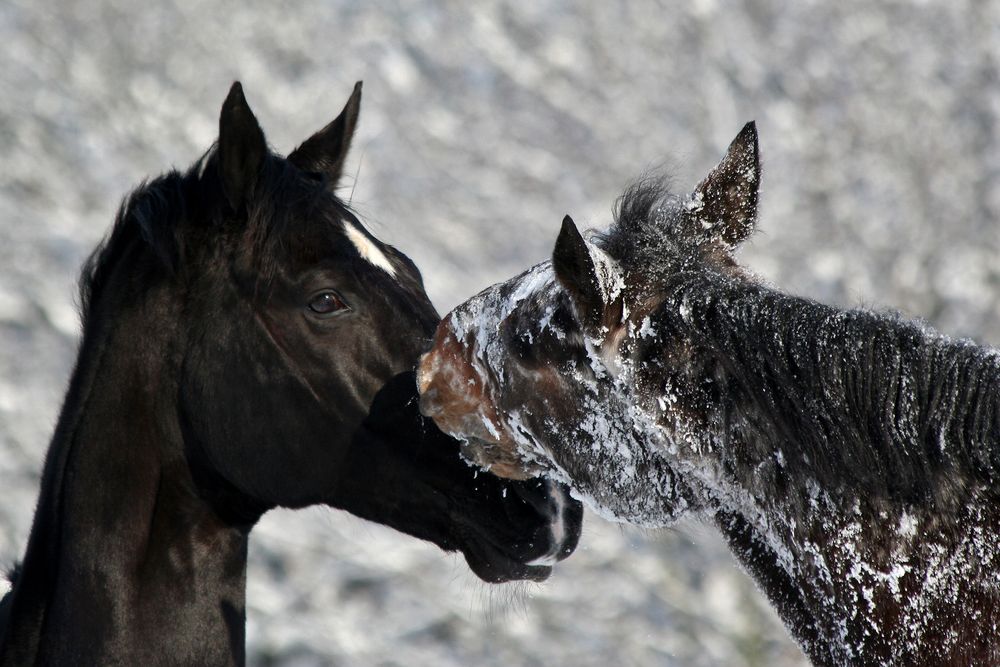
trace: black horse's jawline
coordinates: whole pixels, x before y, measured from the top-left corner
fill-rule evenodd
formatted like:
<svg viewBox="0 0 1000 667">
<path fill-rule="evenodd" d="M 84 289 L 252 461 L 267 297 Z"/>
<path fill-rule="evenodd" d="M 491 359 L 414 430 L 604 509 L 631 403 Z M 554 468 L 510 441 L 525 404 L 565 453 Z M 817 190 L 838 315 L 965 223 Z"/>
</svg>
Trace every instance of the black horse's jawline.
<svg viewBox="0 0 1000 667">
<path fill-rule="evenodd" d="M 393 477 L 379 478 L 372 466 L 350 465 L 349 470 L 362 471 L 370 477 L 341 479 L 326 504 L 342 507 L 363 518 L 378 516 L 381 522 L 450 551 L 461 551 L 474 573 L 489 584 L 518 580 L 543 581 L 551 572 L 550 564 L 567 556 L 575 549 L 582 519 L 582 506 L 570 497 L 566 488 L 542 479 L 516 481 L 503 479 L 470 466 L 460 455 L 461 443 L 445 434 L 419 412 L 414 371 L 408 371 L 393 378 L 378 391 L 362 424 L 352 438 L 352 451 L 381 463 L 380 469 Z M 394 487 L 404 483 L 413 485 L 409 501 L 380 505 L 380 495 L 359 493 L 362 484 Z M 419 517 L 440 512 L 449 518 L 445 523 L 420 521 Z"/>
</svg>

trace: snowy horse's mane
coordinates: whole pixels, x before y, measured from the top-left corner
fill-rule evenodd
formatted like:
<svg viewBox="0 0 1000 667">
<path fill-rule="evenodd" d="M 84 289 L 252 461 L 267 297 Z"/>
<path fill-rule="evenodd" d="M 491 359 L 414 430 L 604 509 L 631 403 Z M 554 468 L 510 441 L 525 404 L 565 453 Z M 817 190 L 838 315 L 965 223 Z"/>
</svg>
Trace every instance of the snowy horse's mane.
<svg viewBox="0 0 1000 667">
<path fill-rule="evenodd" d="M 729 402 L 727 419 L 746 428 L 732 447 L 723 447 L 729 466 L 746 471 L 777 455 L 782 457 L 780 473 L 771 483 L 776 487 L 786 484 L 782 479 L 814 479 L 821 488 L 862 497 L 944 508 L 965 484 L 989 485 L 995 481 L 1000 457 L 996 440 L 1000 414 L 1000 360 L 994 350 L 951 339 L 894 315 L 858 310 L 845 311 L 752 284 L 701 275 L 675 292 L 665 310 L 679 306 L 678 300 L 687 300 L 689 323 L 699 345 L 705 345 L 719 361 Z"/>
</svg>

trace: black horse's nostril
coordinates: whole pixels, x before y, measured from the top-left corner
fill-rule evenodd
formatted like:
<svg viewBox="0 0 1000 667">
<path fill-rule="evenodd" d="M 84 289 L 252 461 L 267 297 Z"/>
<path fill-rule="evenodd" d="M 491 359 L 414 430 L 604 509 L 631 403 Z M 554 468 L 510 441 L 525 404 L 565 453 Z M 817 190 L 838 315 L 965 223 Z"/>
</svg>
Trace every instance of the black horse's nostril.
<svg viewBox="0 0 1000 667">
<path fill-rule="evenodd" d="M 518 495 L 549 521 L 547 528 L 549 547 L 545 553 L 532 560 L 529 565 L 551 565 L 569 556 L 576 548 L 581 531 L 583 508 L 579 501 L 571 497 L 567 488 L 562 484 L 549 480 L 533 480 L 522 488 Z"/>
<path fill-rule="evenodd" d="M 522 480 L 503 480 L 500 488 L 494 489 L 487 495 L 477 491 L 477 496 L 487 502 L 479 507 L 489 513 L 493 520 L 492 527 L 484 530 L 481 523 L 468 524 L 468 529 L 475 539 L 465 541 L 462 548 L 467 560 L 477 575 L 488 581 L 507 581 L 513 579 L 543 580 L 549 576 L 552 566 L 569 556 L 576 548 L 580 535 L 583 510 L 580 502 L 570 497 L 568 487 L 540 478 Z M 485 473 L 487 480 L 493 476 Z M 502 506 L 496 504 L 502 498 Z"/>
<path fill-rule="evenodd" d="M 555 560 L 562 560 L 569 556 L 576 548 L 581 532 L 582 526 L 583 508 L 582 503 L 571 496 L 568 488 L 561 484 L 550 480 L 545 480 L 551 504 L 552 518 L 553 547 L 556 551 L 554 555 Z"/>
</svg>

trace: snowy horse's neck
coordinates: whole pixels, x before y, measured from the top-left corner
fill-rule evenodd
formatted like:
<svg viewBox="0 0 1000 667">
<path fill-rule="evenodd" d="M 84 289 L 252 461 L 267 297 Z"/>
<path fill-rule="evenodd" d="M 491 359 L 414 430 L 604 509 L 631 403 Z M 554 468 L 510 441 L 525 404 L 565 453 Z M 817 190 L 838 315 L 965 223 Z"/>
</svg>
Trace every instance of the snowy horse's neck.
<svg viewBox="0 0 1000 667">
<path fill-rule="evenodd" d="M 1000 619 L 996 495 L 991 488 L 996 477 L 1000 390 L 1000 366 L 994 352 L 952 341 L 898 319 L 857 311 L 842 311 L 738 281 L 700 276 L 681 285 L 649 324 L 652 330 L 684 335 L 713 359 L 712 390 L 719 401 L 700 421 L 678 416 L 677 397 L 650 401 L 643 411 L 654 423 L 645 431 L 698 506 L 710 514 L 743 564 L 763 588 L 814 662 L 821 664 L 995 664 L 1000 656 L 995 628 Z M 631 381 L 639 386 L 670 386 L 643 376 L 639 367 Z"/>
</svg>

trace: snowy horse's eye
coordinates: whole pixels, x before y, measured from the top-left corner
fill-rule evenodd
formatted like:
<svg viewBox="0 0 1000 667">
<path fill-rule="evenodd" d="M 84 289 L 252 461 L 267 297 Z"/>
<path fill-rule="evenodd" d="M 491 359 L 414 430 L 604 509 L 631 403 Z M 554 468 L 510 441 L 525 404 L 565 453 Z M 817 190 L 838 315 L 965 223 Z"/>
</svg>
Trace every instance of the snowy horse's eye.
<svg viewBox="0 0 1000 667">
<path fill-rule="evenodd" d="M 329 316 L 339 312 L 350 308 L 337 293 L 331 290 L 326 290 L 313 296 L 308 307 L 315 314 L 323 316 Z"/>
</svg>

